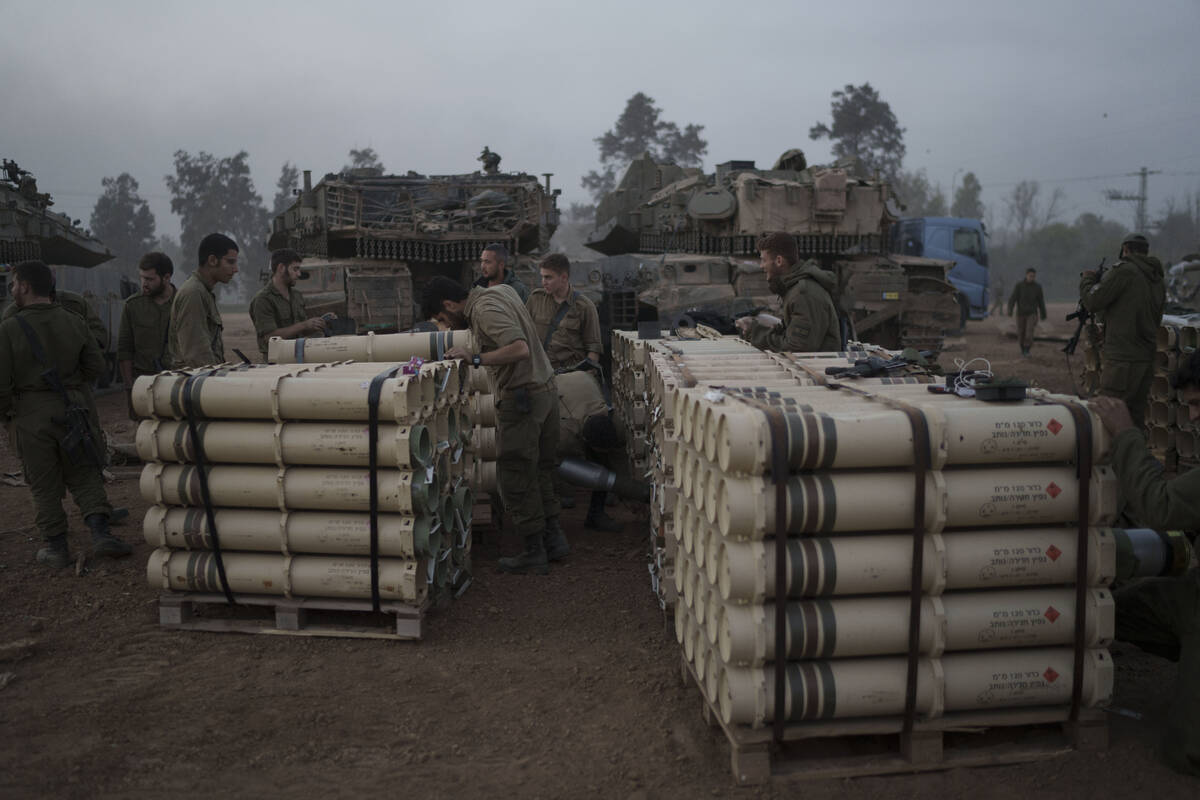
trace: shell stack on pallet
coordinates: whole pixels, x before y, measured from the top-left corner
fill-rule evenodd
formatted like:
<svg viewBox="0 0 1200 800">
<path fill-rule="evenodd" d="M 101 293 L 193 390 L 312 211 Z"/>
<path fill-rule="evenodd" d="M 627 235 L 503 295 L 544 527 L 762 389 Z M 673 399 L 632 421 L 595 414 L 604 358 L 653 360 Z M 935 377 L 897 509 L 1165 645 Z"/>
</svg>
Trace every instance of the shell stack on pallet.
<svg viewBox="0 0 1200 800">
<path fill-rule="evenodd" d="M 803 726 L 836 720 L 874 720 L 865 733 L 900 732 L 907 701 L 910 613 L 920 613 L 912 710 L 920 721 L 947 719 L 970 712 L 975 726 L 1015 724 L 1005 711 L 1023 707 L 1020 723 L 1062 721 L 1070 715 L 1077 651 L 1082 672 L 1081 708 L 1104 705 L 1112 693 L 1113 669 L 1107 646 L 1114 633 L 1114 607 L 1110 591 L 1117 549 L 1130 546 L 1129 533 L 1109 529 L 1117 513 L 1117 482 L 1105 463 L 1109 442 L 1097 418 L 1091 415 L 1092 467 L 1082 478 L 1088 489 L 1086 581 L 1082 593 L 1076 585 L 1081 483 L 1076 462 L 1077 432 L 1070 399 L 1043 393 L 1020 402 L 995 403 L 930 392 L 927 385 L 845 382 L 850 388 L 777 384 L 772 390 L 675 388 L 676 482 L 676 636 L 704 697 L 730 734 L 773 724 L 776 693 L 775 660 L 786 659 L 783 692 L 788 728 L 801 739 Z M 780 456 L 786 465 L 783 523 L 786 585 L 777 584 L 776 491 L 770 465 Z M 916 528 L 919 452 L 913 414 L 928 426 L 928 464 L 922 483 L 923 520 Z M 786 433 L 773 438 L 767 409 L 782 410 Z M 777 639 L 775 602 L 786 595 L 786 628 Z M 1076 639 L 1076 596 L 1085 598 L 1085 628 Z M 914 570 L 915 538 L 921 542 L 920 571 Z M 914 605 L 914 571 L 920 580 Z"/>
<path fill-rule="evenodd" d="M 675 560 L 675 512 L 680 483 L 675 413 L 673 399 L 675 390 L 681 387 L 719 385 L 768 391 L 777 388 L 823 383 L 825 366 L 848 366 L 867 355 L 892 356 L 876 346 L 854 344 L 848 353 L 785 355 L 762 352 L 738 337 L 709 335 L 696 338 L 667 337 L 655 340 L 639 340 L 627 332 L 614 332 L 614 385 L 639 387 L 638 404 L 647 411 L 645 428 L 630 427 L 626 433 L 631 439 L 642 438 L 646 443 L 646 471 L 654 488 L 651 505 L 650 560 L 651 587 L 662 609 L 671 611 L 677 599 Z M 930 380 L 926 378 L 906 378 L 902 380 Z"/>
<path fill-rule="evenodd" d="M 1200 326 L 1189 323 L 1185 318 L 1170 321 L 1165 320 L 1158 330 L 1155 360 L 1155 375 L 1151 385 L 1146 423 L 1149 443 L 1156 455 L 1170 472 L 1182 471 L 1200 465 L 1200 430 L 1190 420 L 1186 408 L 1180 407 L 1175 391 L 1171 388 L 1170 377 L 1182 361 L 1200 346 Z"/>
<path fill-rule="evenodd" d="M 289 340 L 274 338 L 268 344 L 268 361 L 272 363 L 328 363 L 342 361 L 399 363 L 417 357 L 429 362 L 441 360 L 450 348 L 460 346 L 471 352 L 474 346 L 469 330 L 386 334 L 368 333 L 362 336 L 344 336 Z M 461 467 L 477 502 L 498 492 L 496 460 L 499 455 L 499 442 L 496 429 L 495 397 L 487 369 L 462 365 L 468 372 L 468 396 L 462 412 L 465 426 L 474 428 L 461 458 Z M 456 553 L 455 564 L 470 574 L 469 546 L 463 553 L 462 564 Z"/>
<path fill-rule="evenodd" d="M 144 536 L 156 548 L 146 569 L 150 585 L 172 592 L 275 595 L 291 598 L 372 598 L 370 434 L 368 394 L 378 388 L 375 493 L 378 594 L 380 601 L 423 607 L 431 591 L 437 596 L 469 583 L 472 492 L 462 456 L 472 431 L 466 418 L 468 375 L 459 361 L 394 366 L 395 373 L 382 379 L 380 363 L 346 363 L 226 366 L 140 377 L 133 387 L 133 408 L 142 417 L 135 443 L 145 465 L 140 482 L 142 496 L 152 505 L 144 520 Z M 194 436 L 201 442 L 209 500 L 205 502 Z M 214 547 L 213 525 L 220 548 L 219 564 Z"/>
</svg>

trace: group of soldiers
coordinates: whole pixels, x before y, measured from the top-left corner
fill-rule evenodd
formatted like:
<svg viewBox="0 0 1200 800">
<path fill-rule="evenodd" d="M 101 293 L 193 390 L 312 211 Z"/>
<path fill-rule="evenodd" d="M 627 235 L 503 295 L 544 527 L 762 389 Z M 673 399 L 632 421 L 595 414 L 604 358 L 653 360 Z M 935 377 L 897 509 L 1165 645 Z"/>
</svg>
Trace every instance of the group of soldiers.
<svg viewBox="0 0 1200 800">
<path fill-rule="evenodd" d="M 498 479 L 501 496 L 523 541 L 521 553 L 498 560 L 504 572 L 544 574 L 571 550 L 559 520 L 562 492 L 553 477 L 563 455 L 578 455 L 619 470 L 623 443 L 604 397 L 599 364 L 603 346 L 595 304 L 571 288 L 568 259 L 553 253 L 540 262 L 541 287 L 530 293 L 512 271 L 504 245 L 489 245 L 480 256 L 481 278 L 468 288 L 443 276 L 429 280 L 422 298 L 422 316 L 448 329 L 471 329 L 474 352 L 455 346 L 446 355 L 490 370 L 496 401 L 500 449 Z M 69 488 L 82 513 L 97 555 L 126 556 L 132 548 L 112 535 L 101 471 L 98 423 L 88 386 L 104 367 L 101 345 L 70 297 L 54 290 L 53 272 L 41 262 L 23 262 L 12 271 L 13 310 L 0 325 L 0 416 L 10 418 L 35 503 L 37 525 L 46 542 L 37 559 L 55 568 L 69 564 L 63 494 Z M 1123 241 L 1119 262 L 1099 277 L 1093 271 L 1081 273 L 1081 304 L 1105 322 L 1100 395 L 1091 405 L 1113 438 L 1112 465 L 1121 484 L 1128 522 L 1158 529 L 1200 529 L 1200 469 L 1168 480 L 1148 449 L 1142 429 L 1165 293 L 1163 268 L 1141 235 Z M 142 293 L 127 300 L 120 327 L 117 359 L 127 387 L 140 375 L 224 362 L 223 324 L 213 290 L 237 274 L 239 247 L 225 235 L 211 234 L 201 242 L 197 269 L 177 290 L 171 282 L 173 264 L 163 253 L 149 253 L 140 262 Z M 1165 746 L 1167 761 L 1182 771 L 1200 775 L 1200 574 L 1194 568 L 1183 577 L 1144 580 L 1117 590 L 1117 638 L 1180 661 L 1180 687 L 1170 713 Z M 800 262 L 794 237 L 775 233 L 759 240 L 760 262 L 781 302 L 781 319 L 738 319 L 739 333 L 758 348 L 786 352 L 839 350 L 840 326 L 831 291 L 835 279 L 815 261 Z M 270 337 L 293 338 L 325 331 L 327 317 L 309 317 L 298 289 L 301 257 L 289 249 L 271 255 L 271 279 L 252 300 L 250 310 L 263 358 Z M 1037 316 L 1045 317 L 1045 303 L 1033 269 L 1009 299 L 1022 319 L 1022 352 L 1027 356 Z M 1171 381 L 1192 422 L 1200 424 L 1200 353 L 1191 353 Z M 606 514 L 604 492 L 592 492 L 586 526 L 617 531 L 622 526 Z"/>
</svg>

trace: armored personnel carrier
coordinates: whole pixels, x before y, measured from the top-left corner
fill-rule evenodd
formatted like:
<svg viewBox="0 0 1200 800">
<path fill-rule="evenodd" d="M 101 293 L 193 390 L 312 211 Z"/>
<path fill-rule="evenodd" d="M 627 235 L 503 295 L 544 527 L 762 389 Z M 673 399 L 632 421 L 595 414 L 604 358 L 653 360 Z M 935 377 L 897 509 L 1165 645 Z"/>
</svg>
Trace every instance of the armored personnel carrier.
<svg viewBox="0 0 1200 800">
<path fill-rule="evenodd" d="M 848 336 L 892 348 L 910 346 L 938 352 L 945 330 L 958 326 L 959 309 L 954 288 L 945 277 L 953 262 L 888 253 L 889 228 L 899 217 L 887 183 L 853 177 L 853 162 L 845 161 L 826 167 L 809 167 L 800 149 L 786 151 L 769 170 L 757 169 L 754 161 L 728 161 L 717 166 L 714 174 L 655 161 L 647 154 L 631 162 L 614 191 L 602 199 L 597 208 L 597 227 L 585 244 L 605 256 L 588 274 L 610 293 L 605 299 L 613 309 L 611 292 L 635 291 L 643 314 L 646 306 L 656 308 L 663 324 L 673 324 L 687 309 L 709 309 L 732 315 L 770 301 L 765 279 L 757 264 L 756 240 L 766 232 L 786 232 L 795 236 L 802 259 L 813 258 L 837 276 L 837 302 L 849 325 Z M 617 328 L 627 322 L 610 313 L 608 322 Z M 628 309 L 628 297 L 614 305 Z"/>
<path fill-rule="evenodd" d="M 272 250 L 288 246 L 305 257 L 304 274 L 299 286 L 314 314 L 330 311 L 353 321 L 356 330 L 386 332 L 410 329 L 414 323 L 421 289 L 430 278 L 440 274 L 465 283 L 472 279 L 482 248 L 490 243 L 503 243 L 515 258 L 510 264 L 532 289 L 534 255 L 545 251 L 558 222 L 557 191 L 550 188 L 550 174 L 543 183 L 526 173 L 500 173 L 496 154 L 489 154 L 495 160 L 486 162 L 482 172 L 459 175 L 428 176 L 410 172 L 405 175 L 375 176 L 355 172 L 328 174 L 313 187 L 310 171 L 305 171 L 297 202 L 274 219 L 268 245 Z"/>
</svg>

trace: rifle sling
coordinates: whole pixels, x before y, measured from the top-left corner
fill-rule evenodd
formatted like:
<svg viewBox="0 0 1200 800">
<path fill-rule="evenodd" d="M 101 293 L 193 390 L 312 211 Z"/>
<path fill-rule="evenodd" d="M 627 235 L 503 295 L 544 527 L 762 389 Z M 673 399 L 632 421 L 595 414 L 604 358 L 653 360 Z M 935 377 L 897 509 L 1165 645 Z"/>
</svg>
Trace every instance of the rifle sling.
<svg viewBox="0 0 1200 800">
<path fill-rule="evenodd" d="M 575 301 L 579 296 L 577 291 L 573 291 L 570 298 L 560 304 L 556 313 L 552 319 L 543 340 L 543 349 L 548 352 L 551 339 L 569 310 L 571 303 Z"/>
<path fill-rule="evenodd" d="M 64 409 L 68 413 L 65 421 L 69 429 L 70 423 L 69 409 L 79 406 L 72 401 L 58 373 L 56 366 L 51 365 L 40 339 L 29 322 L 18 313 L 15 317 L 25 335 L 35 359 L 43 369 L 42 377 L 50 387 L 60 395 L 64 403 Z M 99 467 L 104 466 L 92 438 L 90 429 L 85 429 L 85 433 L 80 439 L 80 444 L 89 458 Z"/>
</svg>

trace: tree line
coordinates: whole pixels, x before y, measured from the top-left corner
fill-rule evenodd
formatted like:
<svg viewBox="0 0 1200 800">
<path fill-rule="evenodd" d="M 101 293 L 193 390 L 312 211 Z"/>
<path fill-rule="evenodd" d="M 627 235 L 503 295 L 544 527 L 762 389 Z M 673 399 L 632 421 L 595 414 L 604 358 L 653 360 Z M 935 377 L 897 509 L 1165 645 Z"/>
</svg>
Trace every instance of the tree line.
<svg viewBox="0 0 1200 800">
<path fill-rule="evenodd" d="M 173 259 L 179 279 L 195 269 L 195 256 L 201 239 L 209 233 L 221 231 L 239 243 L 241 269 L 230 286 L 222 288 L 224 302 L 246 301 L 258 288 L 258 270 L 267 265 L 266 241 L 271 218 L 290 208 L 299 185 L 300 170 L 288 160 L 282 165 L 271 207 L 267 208 L 250 175 L 249 156 L 245 150 L 223 158 L 204 151 L 193 154 L 182 150 L 174 152 L 174 172 L 163 177 L 170 196 L 171 211 L 180 217 L 180 238 L 156 234 L 156 220 L 141 192 L 139 182 L 128 172 L 102 179 L 102 192 L 93 209 L 89 229 L 114 252 L 116 267 L 131 274 L 142 254 L 160 249 Z M 369 147 L 349 150 L 349 160 L 341 171 L 381 176 L 385 169 L 377 153 Z"/>
<path fill-rule="evenodd" d="M 1063 300 L 1076 298 L 1079 271 L 1096 266 L 1102 254 L 1115 258 L 1121 240 L 1130 231 L 1121 222 L 1088 212 L 1068 222 L 1066 194 L 1058 187 L 1046 191 L 1036 180 L 1019 181 L 990 207 L 984 205 L 982 181 L 970 170 L 952 187 L 949 199 L 942 186 L 931 183 L 924 168 L 905 169 L 905 130 L 890 105 L 869 82 L 858 86 L 849 84 L 831 93 L 830 120 L 814 123 L 808 131 L 809 140 L 829 140 L 834 159 L 852 159 L 859 177 L 887 180 L 905 217 L 948 216 L 986 220 L 994 281 L 1009 289 L 1028 267 L 1035 267 L 1050 299 Z M 699 168 L 708 150 L 701 123 L 681 125 L 665 120 L 653 98 L 640 91 L 630 97 L 613 127 L 593 140 L 598 149 L 600 168 L 585 175 L 581 183 L 594 202 L 570 204 L 565 220 L 576 225 L 591 224 L 597 200 L 614 188 L 618 173 L 645 151 L 658 160 Z M 1200 190 L 1192 197 L 1168 200 L 1150 226 L 1152 249 L 1168 265 L 1200 251 Z"/>
</svg>

